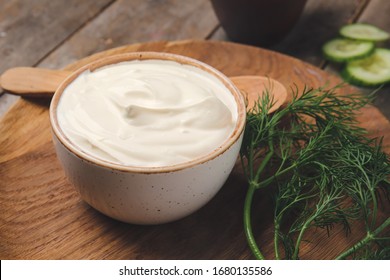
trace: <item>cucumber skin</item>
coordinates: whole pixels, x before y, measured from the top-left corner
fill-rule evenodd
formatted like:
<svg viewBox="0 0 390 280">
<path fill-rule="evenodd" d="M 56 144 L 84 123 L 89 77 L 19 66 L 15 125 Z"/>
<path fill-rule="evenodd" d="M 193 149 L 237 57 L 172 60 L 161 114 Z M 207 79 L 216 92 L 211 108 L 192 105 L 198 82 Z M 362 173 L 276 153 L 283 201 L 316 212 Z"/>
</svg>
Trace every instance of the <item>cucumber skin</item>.
<svg viewBox="0 0 390 280">
<path fill-rule="evenodd" d="M 390 36 L 387 32 L 373 25 L 365 23 L 354 23 L 356 24 L 352 24 L 344 25 L 344 26 L 340 28 L 339 33 L 342 37 L 349 39 L 362 41 L 373 42 L 383 42 L 389 40 Z M 382 32 L 387 33 L 387 36 L 384 37 L 379 39 L 378 38 L 374 39 L 370 38 L 372 39 L 357 38 L 348 34 L 345 33 L 345 29 L 349 27 L 347 26 L 351 26 L 352 25 L 356 25 L 373 27 L 373 28 L 377 29 Z"/>
<path fill-rule="evenodd" d="M 368 52 L 362 55 L 358 55 L 351 57 L 344 59 L 346 58 L 335 58 L 334 56 L 330 56 L 325 52 L 324 47 L 323 45 L 322 50 L 322 52 L 324 56 L 325 59 L 333 62 L 342 63 L 358 59 L 361 59 L 369 56 L 374 53 L 375 49 L 375 46 L 374 43 L 372 49 Z"/>
<path fill-rule="evenodd" d="M 381 80 L 377 82 L 372 82 L 358 78 L 356 78 L 354 74 L 349 71 L 348 66 L 349 65 L 345 65 L 344 69 L 342 70 L 341 75 L 345 81 L 346 81 L 354 85 L 368 87 L 376 87 L 390 84 L 390 76 Z M 388 52 L 390 53 L 390 49 L 376 48 L 375 51 L 377 50 L 383 52 L 383 51 Z"/>
<path fill-rule="evenodd" d="M 344 80 L 345 81 L 351 84 L 356 86 L 369 87 L 377 87 L 390 84 L 390 79 L 386 80 L 376 83 L 372 83 L 367 81 L 363 81 L 354 77 L 348 70 L 347 67 L 343 67 L 345 68 L 341 71 L 341 76 Z"/>
</svg>

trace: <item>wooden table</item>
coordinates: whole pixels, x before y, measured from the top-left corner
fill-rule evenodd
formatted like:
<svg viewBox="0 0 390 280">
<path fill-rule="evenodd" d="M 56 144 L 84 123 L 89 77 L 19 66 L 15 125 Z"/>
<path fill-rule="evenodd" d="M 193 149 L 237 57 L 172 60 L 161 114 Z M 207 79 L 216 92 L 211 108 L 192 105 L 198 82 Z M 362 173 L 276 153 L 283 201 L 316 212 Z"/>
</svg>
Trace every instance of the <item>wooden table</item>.
<svg viewBox="0 0 390 280">
<path fill-rule="evenodd" d="M 181 1 L 177 0 L 158 1 L 146 0 L 81 0 L 39 0 L 35 1 L 19 0 L 0 0 L 0 73 L 11 67 L 22 66 L 31 66 L 53 68 L 61 68 L 80 59 L 98 52 L 125 45 L 155 41 L 173 41 L 187 39 L 201 39 L 223 41 L 229 41 L 219 23 L 208 0 Z M 288 36 L 281 42 L 269 49 L 292 56 L 332 73 L 338 72 L 321 57 L 321 47 L 324 42 L 336 35 L 340 26 L 352 22 L 365 22 L 373 24 L 390 32 L 390 1 L 378 0 L 309 0 L 300 20 Z M 0 258 L 24 258 L 19 247 L 24 244 L 12 244 L 13 241 L 0 239 Z M 386 117 L 390 119 L 390 88 L 383 88 L 378 94 L 375 104 Z M 0 117 L 20 98 L 5 93 L 0 93 Z M 51 254 L 25 254 L 30 258 L 68 258 L 54 248 Z M 204 254 L 195 248 L 194 254 L 183 255 L 182 258 L 221 258 L 221 255 Z M 0 231 L 7 222 L 7 216 L 0 212 Z M 94 255 L 84 255 L 71 254 L 69 257 L 94 258 Z M 107 253 L 106 258 L 115 258 L 122 255 Z M 239 258 L 250 258 L 250 254 L 246 251 Z M 173 229 L 177 231 L 187 224 L 180 224 Z M 162 244 L 157 250 L 169 250 Z M 2 157 L 6 157 L 0 148 L 0 163 Z M 7 178 L 0 178 L 0 185 L 5 182 Z M 152 253 L 153 249 L 144 244 L 146 249 Z M 7 195 L 4 190 L 0 190 L 0 196 Z M 186 236 L 182 236 L 181 243 L 185 244 Z M 8 248 L 15 248 L 16 252 L 10 252 Z M 38 101 L 46 106 L 48 101 Z M 100 235 L 107 229 L 100 228 Z M 25 215 L 22 206 L 20 215 Z M 29 242 L 40 242 L 38 238 Z M 133 258 L 144 258 L 136 254 Z M 97 214 L 96 219 L 104 219 Z M 149 254 L 153 258 L 159 255 Z M 132 236 L 133 241 L 139 238 Z M 388 41 L 385 47 L 390 47 Z M 190 249 L 190 244 L 184 245 Z M 115 227 L 121 227 L 115 223 Z"/>
<path fill-rule="evenodd" d="M 216 17 L 208 0 L 181 1 L 177 0 L 160 1 L 128 0 L 87 0 L 83 1 L 71 0 L 39 0 L 35 1 L 19 0 L 0 0 L 0 73 L 9 68 L 17 66 L 32 66 L 54 68 L 60 68 L 74 61 L 94 53 L 119 46 L 142 42 L 165 40 L 178 40 L 191 38 L 217 40 L 228 40 Z M 340 26 L 352 22 L 368 22 L 390 32 L 390 2 L 382 0 L 319 0 L 308 0 L 302 17 L 290 34 L 279 44 L 269 48 L 295 57 L 331 72 L 333 71 L 322 58 L 321 47 L 325 41 L 335 36 Z M 379 94 L 375 104 L 390 119 L 390 89 L 383 89 Z M 16 97 L 5 95 L 0 98 L 0 114 L 5 112 L 10 105 L 14 103 Z"/>
</svg>

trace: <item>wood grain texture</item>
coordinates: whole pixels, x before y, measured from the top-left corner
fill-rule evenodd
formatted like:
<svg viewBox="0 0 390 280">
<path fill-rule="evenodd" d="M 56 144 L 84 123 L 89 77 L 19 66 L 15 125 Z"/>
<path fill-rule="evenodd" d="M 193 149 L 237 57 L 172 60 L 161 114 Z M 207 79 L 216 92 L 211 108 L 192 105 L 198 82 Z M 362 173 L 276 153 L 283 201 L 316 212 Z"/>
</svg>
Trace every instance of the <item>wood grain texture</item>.
<svg viewBox="0 0 390 280">
<path fill-rule="evenodd" d="M 360 15 L 356 18 L 355 22 L 361 22 L 371 24 L 380 28 L 390 33 L 390 17 L 388 16 L 390 12 L 390 1 L 371 0 L 367 5 Z M 374 105 L 390 120 L 390 87 L 386 86 L 378 90 L 374 101 Z M 327 72 L 332 73 L 339 77 L 344 65 L 333 63 L 328 63 L 325 69 Z M 376 89 L 372 88 L 357 87 L 357 89 L 365 94 L 369 94 Z M 390 48 L 390 40 L 384 42 L 378 43 L 378 47 Z"/>
<path fill-rule="evenodd" d="M 0 64 L 0 73 L 9 68 L 17 66 L 29 66 L 34 65 L 39 67 L 57 69 L 65 66 L 70 63 L 94 53 L 119 46 L 140 42 L 163 40 L 173 40 L 191 38 L 204 39 L 219 24 L 211 8 L 211 3 L 207 0 L 184 1 L 178 0 L 159 1 L 151 0 L 139 0 L 125 1 L 119 0 L 77 1 L 56 1 L 40 0 L 34 1 L 14 0 L 9 3 L 4 0 L 0 0 L 0 17 L 0 58 L 8 62 Z M 0 116 L 16 102 L 17 97 L 6 94 L 0 101 Z M 34 11 L 34 20 L 32 25 L 29 12 Z M 50 27 L 44 26 L 50 22 Z M 59 16 L 57 11 L 61 11 Z M 10 17 L 11 12 L 14 16 Z"/>
<path fill-rule="evenodd" d="M 111 0 L 90 0 L 80 1 L 76 0 L 62 1 L 43 0 L 37 1 L 15 0 L 0 0 L 0 56 L 1 60 L 0 69 L 0 73 L 11 67 L 22 66 L 31 66 L 37 63 L 57 46 L 86 22 L 92 18 L 113 1 Z"/>
<path fill-rule="evenodd" d="M 328 40 L 338 35 L 338 29 L 343 25 L 355 21 L 360 12 L 362 11 L 369 0 L 350 0 L 340 1 L 334 0 L 323 2 L 311 0 L 307 4 L 303 15 L 300 20 L 290 34 L 279 44 L 273 47 L 273 50 L 287 54 L 298 58 L 320 67 L 323 61 L 322 56 L 322 45 Z"/>
<path fill-rule="evenodd" d="M 0 73 L 12 67 L 21 66 L 34 66 L 77 30 L 115 0 L 89 0 L 81 1 L 75 0 L 63 1 L 41 0 L 37 1 L 17 0 L 0 0 Z M 18 98 L 14 96 L 5 94 L 0 87 L 0 117 L 15 103 Z"/>
<path fill-rule="evenodd" d="M 364 11 L 359 18 L 358 21 L 375 25 L 389 33 L 390 33 L 390 1 L 371 0 Z M 374 103 L 387 118 L 390 119 L 390 88 L 388 85 L 387 87 L 380 89 L 377 95 L 376 99 Z M 390 48 L 390 42 L 389 40 L 379 45 L 382 47 Z M 360 90 L 367 92 L 371 92 L 373 90 L 360 88 Z"/>
<path fill-rule="evenodd" d="M 293 56 L 317 66 L 320 66 L 323 61 L 322 57 L 321 48 L 324 42 L 337 35 L 339 27 L 353 20 L 366 4 L 367 0 L 346 0 L 342 1 L 336 0 L 323 1 L 313 0 L 308 0 L 303 13 L 300 19 L 289 34 L 278 44 L 269 47 L 269 49 Z M 219 28 L 211 38 L 215 40 L 229 40 L 222 28 Z"/>
<path fill-rule="evenodd" d="M 176 222 L 157 226 L 137 226 L 118 222 L 99 213 L 80 200 L 79 196 L 67 181 L 57 160 L 51 140 L 48 113 L 48 101 L 20 99 L 0 122 L 0 259 L 248 259 L 252 258 L 245 241 L 242 225 L 242 209 L 245 193 L 245 181 L 237 166 L 222 189 L 213 200 L 195 214 Z M 328 81 L 332 85 L 340 82 L 336 77 L 296 59 L 266 50 L 237 44 L 187 40 L 175 42 L 159 42 L 131 45 L 96 54 L 69 65 L 67 69 L 75 69 L 93 60 L 107 55 L 132 51 L 162 51 L 186 55 L 208 63 L 230 76 L 243 75 L 267 75 L 278 80 L 288 88 L 295 83 L 300 89 L 305 84 L 316 87 Z M 305 243 L 301 250 L 301 258 L 306 259 L 330 259 L 363 236 L 359 223 L 353 229 L 353 235 L 346 237 L 337 227 L 329 238 L 325 230 L 312 232 L 314 243 Z M 266 190 L 257 194 L 256 199 L 254 232 L 267 258 L 272 257 L 272 244 L 271 199 Z M 390 123 L 373 107 L 368 107 L 361 112 L 362 126 L 367 127 L 373 135 L 385 135 L 385 144 L 390 147 Z"/>
<path fill-rule="evenodd" d="M 0 83 L 1 87 L 9 92 L 23 96 L 44 96 L 51 97 L 61 83 L 66 77 L 72 73 L 71 71 L 58 70 L 42 68 L 32 67 L 16 67 L 8 70 L 3 73 L 0 77 Z"/>
<path fill-rule="evenodd" d="M 194 39 L 204 39 L 214 29 L 218 22 L 212 10 L 209 0 L 195 0 L 191 1 L 171 0 L 164 1 L 146 0 L 138 0 L 126 1 L 118 0 L 106 10 L 86 26 L 80 30 L 59 48 L 47 57 L 44 62 L 40 64 L 41 67 L 52 68 L 61 68 L 71 62 L 100 51 L 134 43 L 165 40 L 175 40 L 191 38 Z"/>
</svg>

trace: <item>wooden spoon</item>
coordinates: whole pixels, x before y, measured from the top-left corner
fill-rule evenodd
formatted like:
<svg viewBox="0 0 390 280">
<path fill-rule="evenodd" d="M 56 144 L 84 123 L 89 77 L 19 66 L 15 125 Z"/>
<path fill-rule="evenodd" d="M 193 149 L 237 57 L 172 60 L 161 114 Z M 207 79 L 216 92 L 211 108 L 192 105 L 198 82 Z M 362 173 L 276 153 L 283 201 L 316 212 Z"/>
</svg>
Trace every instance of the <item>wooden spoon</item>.
<svg viewBox="0 0 390 280">
<path fill-rule="evenodd" d="M 57 70 L 46 69 L 42 68 L 24 67 L 16 67 L 8 70 L 3 73 L 0 80 L 1 86 L 4 90 L 10 93 L 22 96 L 35 97 L 43 97 L 41 96 L 51 97 L 54 93 L 63 80 L 67 77 L 72 73 L 71 71 Z"/>
<path fill-rule="evenodd" d="M 26 67 L 15 67 L 17 68 L 12 68 L 3 73 L 0 80 L 1 86 L 7 92 L 22 96 L 31 97 L 51 97 L 54 93 L 62 81 L 72 73 L 72 71 L 58 70 L 53 70 L 40 68 Z M 286 101 L 287 95 L 287 90 L 281 83 L 271 78 L 259 76 L 236 76 L 230 78 L 240 91 L 243 93 L 247 100 L 250 109 L 266 89 L 273 95 L 274 100 L 274 104 L 270 111 L 271 112 L 276 110 Z"/>
<path fill-rule="evenodd" d="M 287 96 L 287 91 L 285 87 L 279 82 L 271 78 L 260 76 L 249 75 L 245 76 L 241 76 L 229 77 L 231 81 L 232 81 L 245 97 L 247 101 L 247 108 L 251 108 L 267 90 L 273 99 L 273 104 L 268 112 L 271 113 L 278 109 L 286 102 Z"/>
</svg>

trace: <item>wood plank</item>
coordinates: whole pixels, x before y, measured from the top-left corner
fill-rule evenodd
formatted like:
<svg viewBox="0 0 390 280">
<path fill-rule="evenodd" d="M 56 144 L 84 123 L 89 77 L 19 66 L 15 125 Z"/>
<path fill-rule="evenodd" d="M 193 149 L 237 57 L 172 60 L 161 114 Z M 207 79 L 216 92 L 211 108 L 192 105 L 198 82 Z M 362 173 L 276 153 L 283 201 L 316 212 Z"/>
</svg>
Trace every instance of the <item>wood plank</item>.
<svg viewBox="0 0 390 280">
<path fill-rule="evenodd" d="M 322 44 L 327 40 L 337 35 L 338 30 L 341 25 L 353 20 L 360 11 L 366 4 L 367 0 L 347 0 L 343 1 L 335 0 L 324 1 L 312 0 L 308 0 L 302 15 L 300 19 L 296 25 L 283 41 L 268 48 L 298 58 L 317 66 L 321 65 L 323 61 L 322 57 L 321 48 Z M 210 38 L 216 40 L 228 40 L 224 31 L 221 28 Z"/>
<path fill-rule="evenodd" d="M 41 0 L 37 1 L 15 0 L 0 0 L 0 74 L 9 68 L 19 66 L 31 66 L 37 63 L 51 51 L 85 23 L 90 20 L 103 10 L 107 6 L 114 0 L 89 0 L 81 1 L 75 0 L 63 1 Z"/>
<path fill-rule="evenodd" d="M 369 1 L 365 0 L 354 0 L 340 1 L 336 0 L 326 1 L 308 0 L 303 15 L 291 33 L 281 42 L 270 49 L 284 53 L 293 56 L 322 68 L 323 66 L 329 72 L 338 76 L 342 67 L 331 64 L 330 66 L 326 64 L 322 56 L 321 47 L 328 40 L 336 36 L 340 27 L 344 24 L 357 21 L 371 23 L 390 32 L 390 1 L 373 0 Z M 387 118 L 390 119 L 390 89 L 387 87 L 378 92 L 377 96 L 374 103 Z M 229 40 L 221 26 L 211 37 L 214 40 Z M 374 89 L 358 88 L 356 89 L 367 94 Z M 390 43 L 386 42 L 383 46 L 389 48 Z"/>
<path fill-rule="evenodd" d="M 24 66 L 31 66 L 35 65 L 60 44 L 69 36 L 94 17 L 115 0 L 89 0 L 81 1 L 75 0 L 63 1 L 41 0 L 37 1 L 15 0 L 0 0 L 0 74 L 11 67 Z M 0 117 L 18 100 L 18 97 L 10 95 L 4 95 L 0 88 Z"/>
<path fill-rule="evenodd" d="M 355 20 L 358 22 L 368 23 L 376 26 L 390 33 L 390 1 L 371 0 L 359 17 Z M 374 101 L 374 105 L 390 120 L 390 87 L 387 86 L 377 91 L 376 97 Z M 342 69 L 342 66 L 331 63 L 329 63 L 326 68 L 326 71 L 339 75 Z M 357 90 L 369 94 L 376 89 L 370 88 L 357 87 Z M 386 48 L 390 48 L 390 41 L 388 41 L 378 44 L 378 46 Z"/>
<path fill-rule="evenodd" d="M 370 0 L 369 4 L 359 18 L 358 21 L 372 24 L 389 32 L 390 32 L 390 5 L 389 1 L 377 0 Z"/>
<path fill-rule="evenodd" d="M 369 0 L 349 0 L 339 1 L 337 0 L 323 1 L 310 0 L 305 8 L 303 16 L 289 35 L 279 44 L 271 49 L 293 56 L 317 66 L 322 66 L 323 61 L 321 48 L 324 43 L 332 37 L 337 36 L 339 28 L 346 23 L 354 21 L 356 17 L 366 5 Z"/>
<path fill-rule="evenodd" d="M 122 223 L 101 215 L 83 202 L 72 187 L 66 180 L 63 172 L 57 160 L 51 140 L 48 113 L 49 101 L 21 99 L 0 122 L 0 259 L 250 259 L 252 256 L 247 246 L 242 228 L 242 207 L 245 195 L 245 180 L 237 167 L 221 191 L 212 201 L 199 211 L 179 221 L 160 226 L 139 226 Z M 249 74 L 267 75 L 280 81 L 287 87 L 295 83 L 300 89 L 305 84 L 315 87 L 323 84 L 327 79 L 333 84 L 340 82 L 337 78 L 319 69 L 296 59 L 262 49 L 235 44 L 204 41 L 185 41 L 181 42 L 164 42 L 137 44 L 118 48 L 97 54 L 70 65 L 68 69 L 75 69 L 97 58 L 118 53 L 143 50 L 154 51 L 163 51 L 182 54 L 204 61 L 231 76 Z M 351 244 L 361 238 L 363 233 L 358 225 L 347 239 L 338 227 L 329 238 L 326 230 L 314 232 L 314 243 L 305 243 L 302 249 L 302 259 L 330 259 Z M 269 193 L 263 192 L 256 199 L 256 208 L 253 212 L 256 223 L 254 228 L 257 239 L 267 258 L 272 258 L 272 239 L 273 233 L 271 217 L 263 213 L 273 214 L 269 211 L 271 203 Z M 373 135 L 386 135 L 385 144 L 390 145 L 390 123 L 373 107 L 368 107 L 362 113 L 361 119 L 362 125 L 368 128 Z"/>
<path fill-rule="evenodd" d="M 369 4 L 359 18 L 358 21 L 372 24 L 381 28 L 390 33 L 390 1 L 371 0 Z M 388 86 L 379 90 L 376 96 L 376 99 L 374 103 L 387 118 L 390 119 L 390 87 Z M 390 40 L 380 44 L 381 47 L 390 48 Z M 368 92 L 372 91 L 369 89 L 360 89 L 363 91 Z"/>
<path fill-rule="evenodd" d="M 77 33 L 54 52 L 47 57 L 39 66 L 53 68 L 59 68 L 84 57 L 103 50 L 129 44 L 152 41 L 173 40 L 192 38 L 205 39 L 218 24 L 216 17 L 213 12 L 210 2 L 206 0 L 183 1 L 177 0 L 160 1 L 148 0 L 141 0 L 123 1 L 119 0 L 112 5 L 95 19 Z"/>
<path fill-rule="evenodd" d="M 29 3 L 39 3 L 39 8 L 47 3 L 41 1 L 47 1 L 52 6 L 56 3 L 62 3 L 63 7 L 57 9 L 73 15 L 58 22 L 54 21 L 54 26 L 50 31 L 35 27 L 28 29 L 28 25 L 24 23 L 23 28 L 26 39 L 31 45 L 35 41 L 38 45 L 33 47 L 22 43 L 23 48 L 15 50 L 12 63 L 0 65 L 4 69 L 20 65 L 28 66 L 38 62 L 37 67 L 60 68 L 72 62 L 97 52 L 116 47 L 133 43 L 164 40 L 174 40 L 190 38 L 205 39 L 218 24 L 209 0 L 182 1 L 178 0 L 161 1 L 147 0 L 117 1 L 83 27 L 73 34 L 80 24 L 76 19 L 81 18 L 88 19 L 83 13 L 93 14 L 84 10 L 88 7 L 89 1 L 76 1 L 79 5 L 74 5 L 68 1 L 61 1 L 41 0 L 39 1 L 29 1 Z M 0 99 L 0 116 L 4 114 L 19 98 L 9 95 Z M 47 9 L 37 9 L 36 17 L 44 22 L 50 22 L 53 12 Z M 73 35 L 63 43 L 40 62 L 42 58 L 58 45 L 53 43 L 52 34 L 63 35 L 59 40 L 64 40 L 63 36 Z M 28 17 L 27 11 L 32 7 L 25 6 L 22 12 L 16 9 L 16 13 L 23 23 Z M 90 5 L 92 11 L 97 9 L 93 7 L 98 3 L 102 6 L 102 0 L 98 0 L 95 5 Z M 16 41 L 12 44 L 17 45 L 17 41 L 7 33 L 9 38 Z M 62 30 L 53 30 L 57 26 L 62 26 Z M 76 13 L 71 11 L 69 5 L 76 9 Z M 9 44 L 5 42 L 3 48 L 9 48 Z M 39 28 L 45 23 L 38 23 Z M 65 19 L 72 21 L 64 23 Z M 2 44 L 0 39 L 0 53 Z M 42 40 L 34 40 L 41 37 Z M 25 52 L 25 48 L 31 51 Z M 6 18 L 7 14 L 2 14 Z M 26 58 L 27 54 L 31 58 Z"/>
</svg>

